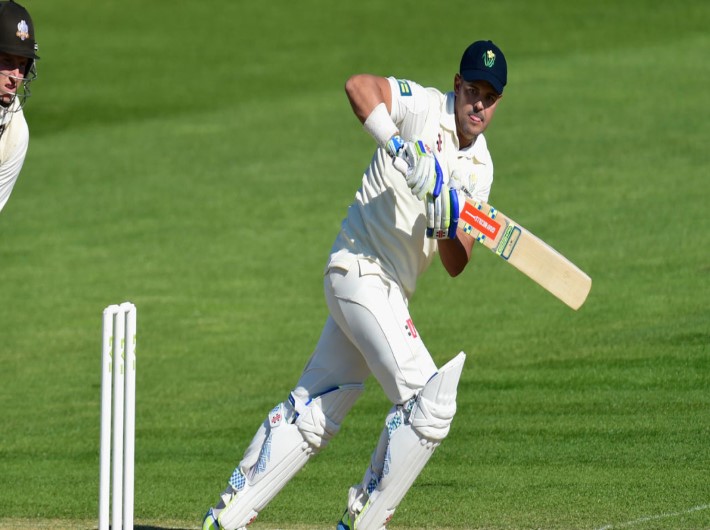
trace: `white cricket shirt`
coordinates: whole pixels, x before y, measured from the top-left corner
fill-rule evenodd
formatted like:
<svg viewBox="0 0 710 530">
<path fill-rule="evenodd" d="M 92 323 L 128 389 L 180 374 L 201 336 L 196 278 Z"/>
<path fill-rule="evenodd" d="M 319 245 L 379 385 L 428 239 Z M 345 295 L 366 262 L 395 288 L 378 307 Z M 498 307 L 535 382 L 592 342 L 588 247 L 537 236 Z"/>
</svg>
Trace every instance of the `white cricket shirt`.
<svg viewBox="0 0 710 530">
<path fill-rule="evenodd" d="M 0 211 L 3 209 L 8 200 L 22 168 L 28 148 L 29 138 L 29 130 L 23 112 L 19 107 L 19 102 L 16 97 L 8 111 L 1 110 L 0 129 L 4 129 L 0 137 Z"/>
<path fill-rule="evenodd" d="M 384 148 L 378 148 L 362 178 L 362 184 L 349 208 L 333 246 L 326 270 L 334 267 L 348 270 L 357 261 L 362 274 L 379 274 L 381 269 L 395 280 L 408 298 L 414 293 L 417 279 L 429 266 L 438 248 L 436 240 L 427 238 L 425 204 L 412 194 L 402 174 L 395 169 Z M 446 184 L 454 175 L 478 200 L 487 201 L 493 178 L 493 164 L 483 135 L 479 135 L 473 145 L 459 151 L 454 112 L 454 92 L 444 94 L 433 88 L 425 88 L 415 82 L 389 77 L 393 101 L 391 116 L 405 141 L 421 140 L 430 146 L 441 166 Z"/>
</svg>

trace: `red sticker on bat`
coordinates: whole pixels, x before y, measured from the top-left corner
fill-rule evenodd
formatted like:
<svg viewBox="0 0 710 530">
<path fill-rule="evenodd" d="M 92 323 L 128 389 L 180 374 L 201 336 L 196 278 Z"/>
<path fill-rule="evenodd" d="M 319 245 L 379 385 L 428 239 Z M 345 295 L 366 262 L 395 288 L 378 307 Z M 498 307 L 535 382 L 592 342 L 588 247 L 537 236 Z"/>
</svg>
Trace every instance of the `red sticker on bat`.
<svg viewBox="0 0 710 530">
<path fill-rule="evenodd" d="M 501 225 L 490 217 L 479 210 L 472 204 L 467 201 L 464 206 L 460 215 L 460 219 L 472 226 L 476 230 L 480 232 L 484 235 L 494 240 L 499 233 Z"/>
</svg>

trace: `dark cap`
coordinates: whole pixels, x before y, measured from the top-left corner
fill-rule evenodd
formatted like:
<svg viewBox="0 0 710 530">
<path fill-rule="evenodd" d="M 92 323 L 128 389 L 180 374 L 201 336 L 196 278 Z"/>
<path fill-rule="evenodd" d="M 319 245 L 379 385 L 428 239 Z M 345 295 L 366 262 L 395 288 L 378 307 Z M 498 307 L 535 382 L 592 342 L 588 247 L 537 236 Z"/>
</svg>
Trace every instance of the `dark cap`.
<svg viewBox="0 0 710 530">
<path fill-rule="evenodd" d="M 489 82 L 499 95 L 502 93 L 507 81 L 507 63 L 502 51 L 491 41 L 476 41 L 469 46 L 465 51 L 461 60 L 459 72 L 465 81 L 471 82 L 481 80 Z"/>
<path fill-rule="evenodd" d="M 34 26 L 28 11 L 22 6 L 12 0 L 0 2 L 0 51 L 10 54 L 33 59 L 39 58 L 36 54 L 37 45 L 35 41 Z"/>
</svg>

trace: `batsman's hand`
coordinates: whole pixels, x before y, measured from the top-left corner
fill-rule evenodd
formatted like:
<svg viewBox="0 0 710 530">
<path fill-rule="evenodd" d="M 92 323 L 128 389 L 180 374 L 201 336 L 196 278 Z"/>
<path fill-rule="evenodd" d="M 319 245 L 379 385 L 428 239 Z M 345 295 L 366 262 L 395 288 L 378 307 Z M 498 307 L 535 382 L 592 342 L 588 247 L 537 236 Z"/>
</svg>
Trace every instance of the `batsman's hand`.
<svg viewBox="0 0 710 530">
<path fill-rule="evenodd" d="M 399 135 L 395 135 L 388 142 L 386 146 L 387 151 L 393 159 L 393 163 L 396 169 L 402 173 L 406 180 L 407 184 L 414 195 L 423 201 L 428 193 L 439 195 L 443 182 L 443 174 L 438 161 L 429 147 L 420 140 L 413 142 L 405 142 Z"/>
<path fill-rule="evenodd" d="M 453 188 L 446 187 L 437 197 L 432 194 L 426 194 L 426 203 L 427 227 L 426 234 L 428 238 L 437 239 L 455 239 L 460 213 L 460 204 L 463 199 L 459 197 L 459 191 Z"/>
</svg>

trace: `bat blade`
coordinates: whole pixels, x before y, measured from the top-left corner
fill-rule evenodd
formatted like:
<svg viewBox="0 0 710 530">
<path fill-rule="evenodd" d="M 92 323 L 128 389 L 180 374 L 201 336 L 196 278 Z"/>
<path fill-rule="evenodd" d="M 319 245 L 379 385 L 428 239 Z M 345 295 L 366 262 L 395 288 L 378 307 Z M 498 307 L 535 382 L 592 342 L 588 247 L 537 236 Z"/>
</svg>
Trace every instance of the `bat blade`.
<svg viewBox="0 0 710 530">
<path fill-rule="evenodd" d="M 592 279 L 567 258 L 516 222 L 487 203 L 468 198 L 460 214 L 459 226 L 464 232 L 508 262 L 570 307 L 576 310 L 584 303 L 591 289 Z"/>
</svg>

